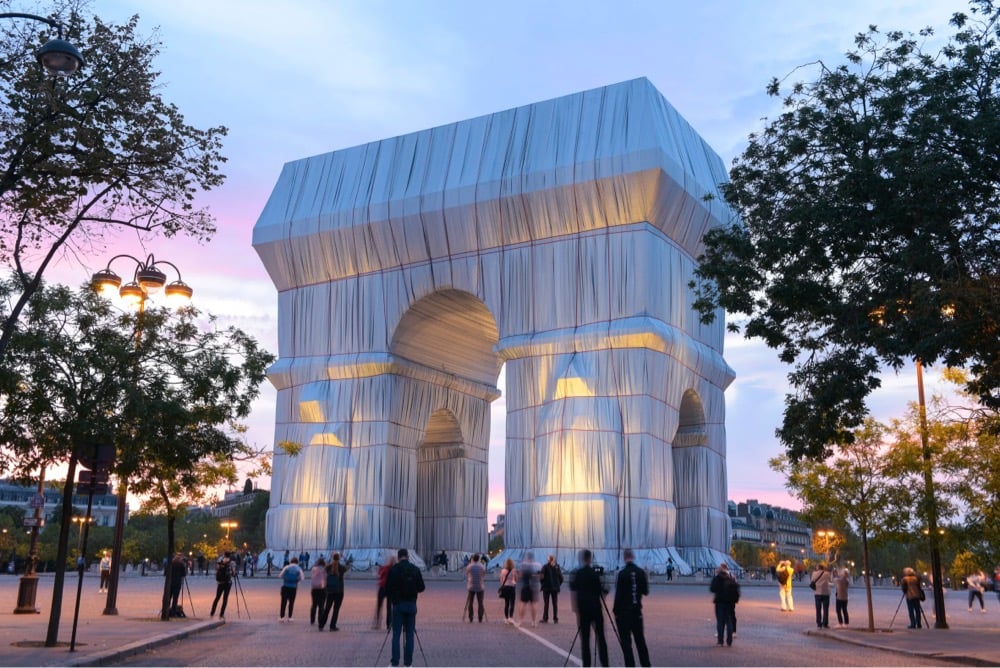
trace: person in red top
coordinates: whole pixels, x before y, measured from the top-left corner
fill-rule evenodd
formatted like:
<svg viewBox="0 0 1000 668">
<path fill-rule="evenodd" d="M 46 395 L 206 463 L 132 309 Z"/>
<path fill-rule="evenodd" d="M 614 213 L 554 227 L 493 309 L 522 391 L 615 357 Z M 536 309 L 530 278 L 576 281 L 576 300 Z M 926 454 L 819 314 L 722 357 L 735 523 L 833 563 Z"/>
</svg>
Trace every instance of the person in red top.
<svg viewBox="0 0 1000 668">
<path fill-rule="evenodd" d="M 392 613 L 392 601 L 387 595 L 387 581 L 389 571 L 396 562 L 396 557 L 390 556 L 384 564 L 379 568 L 378 575 L 378 588 L 376 612 L 374 617 L 372 626 L 373 630 L 378 630 L 380 625 L 381 611 L 384 601 L 386 606 L 386 629 L 391 629 Z"/>
</svg>

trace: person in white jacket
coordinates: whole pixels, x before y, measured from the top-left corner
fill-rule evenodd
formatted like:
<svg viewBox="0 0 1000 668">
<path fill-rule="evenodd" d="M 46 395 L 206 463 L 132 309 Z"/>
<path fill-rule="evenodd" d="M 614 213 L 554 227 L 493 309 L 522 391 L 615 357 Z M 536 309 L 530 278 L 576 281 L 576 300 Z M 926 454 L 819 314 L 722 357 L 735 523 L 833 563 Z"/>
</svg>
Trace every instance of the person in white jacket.
<svg viewBox="0 0 1000 668">
<path fill-rule="evenodd" d="M 835 586 L 835 608 L 838 621 L 838 626 L 845 626 L 849 625 L 849 617 L 847 608 L 848 600 L 848 590 L 850 585 L 851 575 L 848 569 L 845 567 L 834 571 L 833 581 Z"/>
</svg>

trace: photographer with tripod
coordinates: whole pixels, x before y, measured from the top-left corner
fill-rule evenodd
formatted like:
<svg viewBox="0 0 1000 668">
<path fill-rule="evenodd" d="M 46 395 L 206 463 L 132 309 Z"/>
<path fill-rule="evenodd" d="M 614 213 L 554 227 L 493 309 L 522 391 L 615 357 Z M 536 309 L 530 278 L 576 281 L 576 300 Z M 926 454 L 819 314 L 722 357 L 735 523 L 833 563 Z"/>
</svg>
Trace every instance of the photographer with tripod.
<svg viewBox="0 0 1000 668">
<path fill-rule="evenodd" d="M 596 637 L 598 655 L 601 665 L 605 667 L 609 665 L 608 650 L 604 632 L 602 598 L 607 592 L 601 579 L 602 568 L 600 572 L 592 566 L 592 551 L 585 549 L 580 552 L 581 565 L 575 574 L 570 584 L 578 620 L 578 633 L 581 639 L 581 650 L 583 666 L 587 667 L 591 666 L 590 636 L 592 626 Z"/>
<path fill-rule="evenodd" d="M 214 617 L 220 598 L 222 599 L 222 604 L 219 613 L 220 620 L 224 620 L 233 578 L 235 574 L 235 568 L 229 552 L 225 552 L 222 557 L 217 561 L 216 568 L 216 573 L 217 591 L 211 607 L 210 617 Z"/>
</svg>

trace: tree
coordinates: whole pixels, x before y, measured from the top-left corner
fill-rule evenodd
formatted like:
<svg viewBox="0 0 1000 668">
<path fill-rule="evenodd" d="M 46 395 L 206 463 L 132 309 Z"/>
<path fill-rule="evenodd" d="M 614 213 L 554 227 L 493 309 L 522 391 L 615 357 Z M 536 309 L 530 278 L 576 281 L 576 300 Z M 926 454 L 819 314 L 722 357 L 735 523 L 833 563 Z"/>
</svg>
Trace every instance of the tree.
<svg viewBox="0 0 1000 668">
<path fill-rule="evenodd" d="M 838 535 L 843 536 L 848 522 L 860 535 L 868 611 L 868 629 L 874 632 L 874 621 L 870 576 L 872 569 L 868 542 L 894 535 L 906 524 L 913 499 L 908 485 L 899 484 L 900 466 L 886 440 L 886 429 L 870 418 L 854 435 L 854 442 L 838 446 L 836 455 L 824 461 L 804 460 L 794 462 L 787 458 L 775 458 L 770 462 L 773 469 L 786 475 L 786 486 L 803 504 L 802 517 L 808 521 L 828 522 L 839 528 Z"/>
<path fill-rule="evenodd" d="M 786 86 L 775 79 L 767 88 L 770 95 L 783 97 L 783 112 L 750 138 L 747 149 L 735 161 L 722 195 L 740 219 L 707 233 L 694 287 L 703 321 L 713 320 L 717 306 L 747 318 L 731 327 L 778 350 L 781 361 L 795 365 L 779 437 L 793 460 L 829 455 L 833 446 L 850 443 L 867 414 L 866 397 L 881 384 L 878 375 L 884 367 L 899 370 L 909 359 L 970 369 L 968 388 L 986 406 L 1000 409 L 1000 356 L 996 342 L 1000 333 L 1000 173 L 1000 50 L 997 43 L 1000 13 L 990 0 L 973 0 L 970 15 L 955 14 L 950 23 L 956 30 L 940 53 L 925 53 L 920 45 L 931 29 L 918 34 L 882 33 L 873 26 L 858 36 L 845 64 L 813 63 L 814 81 Z"/>
<path fill-rule="evenodd" d="M 0 469 L 31 471 L 41 463 L 69 460 L 69 475 L 63 498 L 70 498 L 78 450 L 93 443 L 112 443 L 118 447 L 113 472 L 132 481 L 133 491 L 155 498 L 168 514 L 166 554 L 174 552 L 174 520 L 189 501 L 204 498 L 204 487 L 235 480 L 234 459 L 253 457 L 257 451 L 245 442 L 239 421 L 247 416 L 273 356 L 260 348 L 254 339 L 236 328 L 215 329 L 215 321 L 190 307 L 175 313 L 164 309 L 147 309 L 137 314 L 114 312 L 110 305 L 87 289 L 75 292 L 61 286 L 50 288 L 43 285 L 30 303 L 23 326 L 15 334 L 4 371 L 0 376 L 0 392 L 7 401 L 0 419 L 0 440 L 8 457 L 0 460 Z M 72 513 L 65 503 L 60 523 L 65 527 Z M 0 295 L 16 289 L 11 280 L 0 285 Z M 60 541 L 59 564 L 65 561 L 65 541 Z"/>
<path fill-rule="evenodd" d="M 86 65 L 73 76 L 58 80 L 48 79 L 30 54 L 50 37 L 47 27 L 41 34 L 14 20 L 0 24 L 0 46 L 3 56 L 0 68 L 0 148 L 0 260 L 15 271 L 18 294 L 1 314 L 0 362 L 4 357 L 23 309 L 39 287 L 44 273 L 63 253 L 75 253 L 99 244 L 113 230 L 134 230 L 144 235 L 161 234 L 169 237 L 179 233 L 203 240 L 210 238 L 216 228 L 209 214 L 192 203 L 196 193 L 217 187 L 223 182 L 221 142 L 227 131 L 223 126 L 202 130 L 187 124 L 178 108 L 161 98 L 162 85 L 152 63 L 160 51 L 158 41 L 137 35 L 138 16 L 123 25 L 109 24 L 94 16 L 84 16 L 79 2 L 72 2 L 66 16 L 52 15 L 66 24 L 66 39 L 80 46 Z"/>
</svg>

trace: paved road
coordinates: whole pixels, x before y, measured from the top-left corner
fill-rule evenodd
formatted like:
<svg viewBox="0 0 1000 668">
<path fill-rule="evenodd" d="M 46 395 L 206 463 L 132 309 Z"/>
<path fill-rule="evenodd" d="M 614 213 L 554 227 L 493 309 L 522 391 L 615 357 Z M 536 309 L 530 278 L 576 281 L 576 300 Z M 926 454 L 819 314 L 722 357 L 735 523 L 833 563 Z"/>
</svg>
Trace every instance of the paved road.
<svg viewBox="0 0 1000 668">
<path fill-rule="evenodd" d="M 804 587 L 795 592 L 800 606 L 793 614 L 779 612 L 775 586 L 744 587 L 744 597 L 738 607 L 739 630 L 733 648 L 718 648 L 715 643 L 713 610 L 706 583 L 656 585 L 646 605 L 647 635 L 654 665 L 743 666 L 913 666 L 954 665 L 933 659 L 873 649 L 806 632 L 815 628 L 811 591 Z M 278 585 L 275 581 L 243 579 L 243 591 L 251 618 L 242 609 L 238 616 L 232 600 L 225 625 L 126 659 L 116 665 L 199 666 L 311 666 L 315 665 L 388 666 L 389 649 L 384 632 L 370 630 L 374 605 L 374 584 L 369 580 L 349 580 L 338 632 L 319 632 L 308 623 L 308 587 L 300 587 L 294 623 L 278 624 Z M 550 666 L 580 665 L 578 641 L 567 660 L 567 651 L 574 642 L 575 628 L 566 593 L 560 623 L 516 628 L 502 624 L 502 607 L 493 589 L 487 601 L 489 619 L 484 624 L 463 622 L 464 588 L 460 581 L 428 578 L 428 591 L 420 597 L 417 629 L 422 652 L 416 653 L 414 665 L 448 665 L 504 666 L 517 665 Z M 874 601 L 879 626 L 887 627 L 899 598 L 895 590 L 878 590 Z M 195 580 L 192 585 L 194 612 L 205 618 L 215 585 Z M 856 625 L 863 623 L 863 599 L 859 588 L 851 605 Z M 612 665 L 622 665 L 621 651 L 608 627 Z M 968 621 L 996 627 L 996 609 Z M 893 627 L 902 635 L 918 632 L 905 630 L 905 608 Z M 834 628 L 829 635 L 858 633 Z"/>
</svg>

